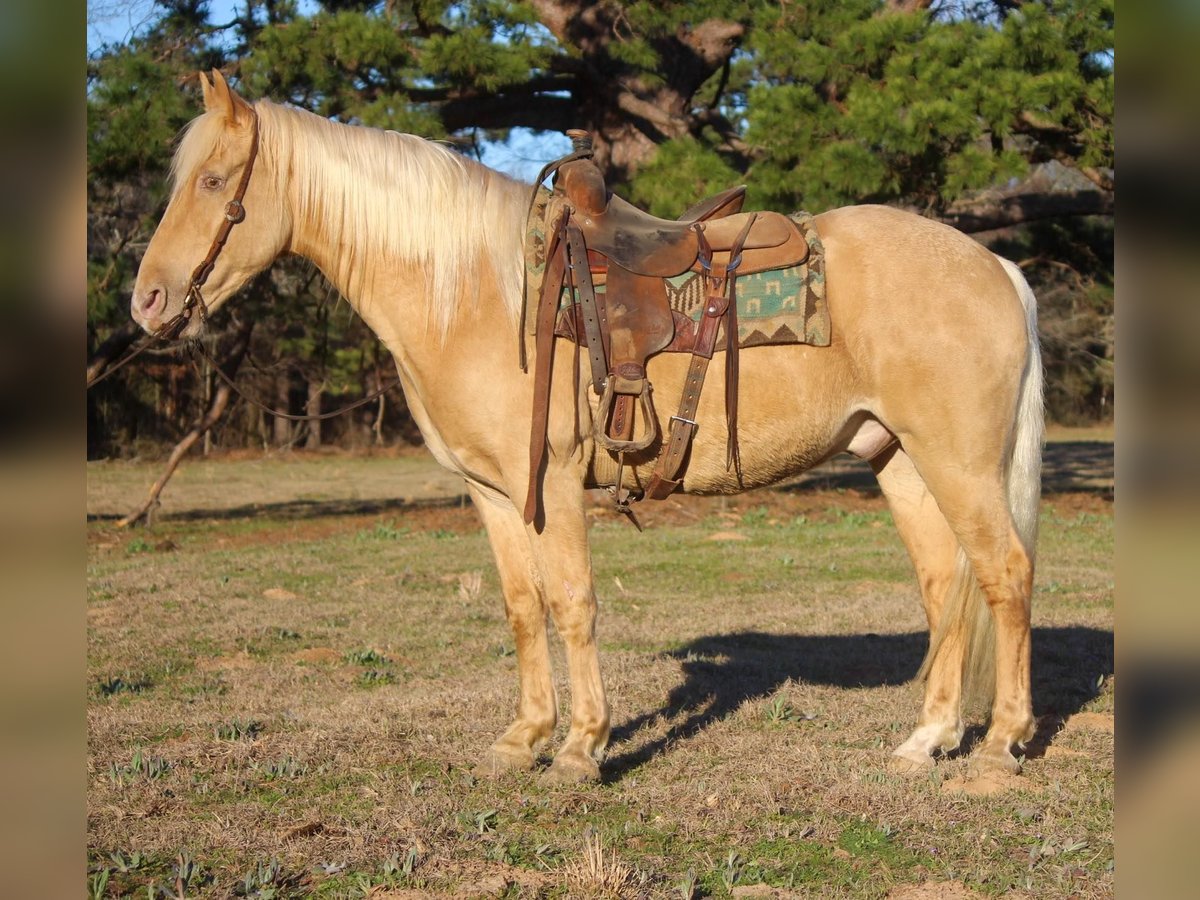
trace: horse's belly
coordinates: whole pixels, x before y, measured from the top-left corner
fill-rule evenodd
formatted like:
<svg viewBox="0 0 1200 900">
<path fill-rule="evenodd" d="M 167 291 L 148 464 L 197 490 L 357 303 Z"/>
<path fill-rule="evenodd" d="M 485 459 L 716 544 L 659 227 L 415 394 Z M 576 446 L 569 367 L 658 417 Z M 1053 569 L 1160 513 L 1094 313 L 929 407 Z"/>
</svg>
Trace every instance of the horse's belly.
<svg viewBox="0 0 1200 900">
<path fill-rule="evenodd" d="M 744 349 L 740 356 L 738 436 L 742 476 L 728 466 L 723 354 L 715 355 L 702 391 L 696 415 L 698 425 L 684 474 L 683 491 L 691 493 L 734 493 L 750 488 L 768 485 L 806 470 L 844 448 L 843 428 L 854 407 L 852 382 L 841 348 L 788 345 Z M 685 354 L 663 354 L 651 360 L 650 377 L 654 387 L 654 398 L 663 435 L 669 433 L 669 418 L 677 410 L 690 357 Z M 644 484 L 653 468 L 653 453 L 638 461 L 638 479 Z"/>
</svg>

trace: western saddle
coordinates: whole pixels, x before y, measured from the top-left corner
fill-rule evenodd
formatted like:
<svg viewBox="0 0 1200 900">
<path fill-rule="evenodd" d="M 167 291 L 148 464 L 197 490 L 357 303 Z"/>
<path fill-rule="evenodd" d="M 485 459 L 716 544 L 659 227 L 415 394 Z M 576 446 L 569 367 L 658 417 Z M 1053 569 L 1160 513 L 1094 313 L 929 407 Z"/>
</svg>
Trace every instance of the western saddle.
<svg viewBox="0 0 1200 900">
<path fill-rule="evenodd" d="M 660 436 L 646 367 L 647 358 L 664 350 L 692 353 L 681 402 L 641 496 L 663 500 L 680 486 L 697 423 L 694 416 L 720 329 L 725 333 L 725 410 L 728 435 L 726 464 L 741 476 L 737 434 L 738 359 L 736 280 L 739 275 L 799 265 L 808 257 L 808 244 L 793 221 L 775 212 L 742 212 L 746 186 L 730 189 L 694 205 L 677 220 L 660 219 L 643 212 L 607 190 L 602 173 L 594 161 L 591 136 L 584 130 L 569 130 L 573 152 L 545 166 L 537 181 L 535 193 L 551 173 L 557 173 L 545 211 L 545 268 L 538 295 L 534 333 L 537 347 L 528 493 L 524 510 L 524 521 L 532 524 L 537 514 L 541 468 L 544 463 L 555 336 L 565 336 L 586 349 L 590 363 L 592 388 L 600 398 L 592 432 L 597 445 L 617 456 L 616 507 L 634 520 L 628 502 L 639 497 L 631 491 L 622 496 L 622 475 L 627 455 L 648 450 Z M 699 324 L 670 306 L 665 280 L 691 272 L 700 273 L 705 297 Z M 564 289 L 573 302 L 560 312 Z M 640 408 L 641 434 L 636 435 L 635 414 Z"/>
</svg>

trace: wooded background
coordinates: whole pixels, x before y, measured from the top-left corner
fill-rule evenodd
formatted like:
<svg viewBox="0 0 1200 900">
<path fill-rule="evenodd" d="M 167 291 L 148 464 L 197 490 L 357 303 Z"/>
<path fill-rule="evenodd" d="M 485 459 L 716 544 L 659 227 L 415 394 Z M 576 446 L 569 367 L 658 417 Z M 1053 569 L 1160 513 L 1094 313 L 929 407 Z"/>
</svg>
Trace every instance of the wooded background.
<svg viewBox="0 0 1200 900">
<path fill-rule="evenodd" d="M 128 301 L 138 263 L 166 203 L 168 164 L 181 127 L 201 110 L 196 72 L 216 67 L 248 98 L 270 97 L 341 121 L 404 131 L 444 140 L 471 156 L 506 141 L 557 153 L 562 144 L 529 139 L 575 127 L 591 130 L 611 186 L 647 210 L 672 218 L 699 196 L 748 182 L 748 208 L 819 211 L 846 204 L 883 201 L 953 224 L 1020 264 L 1039 296 L 1050 416 L 1067 424 L 1110 419 L 1113 412 L 1114 0 L 868 0 L 653 2 L 370 0 L 245 0 L 228 19 L 215 18 L 206 0 L 156 0 L 151 18 L 131 40 L 95 48 L 87 59 L 88 373 L 99 371 L 138 336 L 128 319 Z M 215 353 L 237 355 L 254 325 L 237 379 L 246 391 L 295 414 L 329 410 L 363 395 L 394 376 L 386 352 L 308 262 L 282 259 L 213 321 Z M 175 443 L 214 405 L 220 382 L 178 349 L 150 352 L 88 391 L 88 458 L 159 454 Z M 237 400 L 205 438 L 204 447 L 366 446 L 420 441 L 398 390 L 354 412 L 326 422 L 289 423 Z"/>
</svg>

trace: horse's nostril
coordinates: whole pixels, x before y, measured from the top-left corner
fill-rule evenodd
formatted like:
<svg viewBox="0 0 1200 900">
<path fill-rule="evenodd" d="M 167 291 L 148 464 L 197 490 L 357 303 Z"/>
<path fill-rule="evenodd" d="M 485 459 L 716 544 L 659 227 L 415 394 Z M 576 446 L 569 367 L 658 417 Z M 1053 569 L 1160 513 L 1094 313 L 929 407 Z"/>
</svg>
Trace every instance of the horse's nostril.
<svg viewBox="0 0 1200 900">
<path fill-rule="evenodd" d="M 162 311 L 166 304 L 165 292 L 158 288 L 154 288 L 147 291 L 143 294 L 139 305 L 141 314 L 148 317 Z"/>
</svg>

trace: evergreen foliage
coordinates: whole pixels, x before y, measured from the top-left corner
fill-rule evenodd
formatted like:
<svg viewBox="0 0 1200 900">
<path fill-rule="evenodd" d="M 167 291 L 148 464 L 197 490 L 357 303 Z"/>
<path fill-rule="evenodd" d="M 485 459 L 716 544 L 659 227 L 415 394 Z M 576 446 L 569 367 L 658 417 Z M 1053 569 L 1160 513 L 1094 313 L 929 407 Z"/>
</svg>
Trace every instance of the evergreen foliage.
<svg viewBox="0 0 1200 900">
<path fill-rule="evenodd" d="M 87 148 L 89 220 L 89 351 L 124 321 L 137 260 L 165 204 L 167 167 L 179 130 L 201 108 L 195 72 L 219 66 L 247 96 L 287 101 L 338 120 L 441 138 L 470 153 L 520 127 L 548 133 L 582 126 L 596 133 L 598 154 L 618 189 L 652 212 L 672 217 L 701 195 L 745 182 L 755 207 L 818 211 L 845 203 L 880 202 L 905 205 L 977 230 L 1038 220 L 1047 224 L 999 234 L 1021 253 L 1033 278 L 1058 291 L 1064 272 L 1093 335 L 1111 322 L 1111 218 L 1080 218 L 1081 213 L 1112 215 L 1114 106 L 1114 0 L 824 0 L 790 3 L 539 0 L 410 0 L 245 0 L 227 21 L 216 21 L 208 0 L 156 0 L 154 19 L 130 42 L 93 50 L 87 65 Z M 236 306 L 261 319 L 251 356 L 263 387 L 301 408 L 313 389 L 353 397 L 387 369 L 372 338 L 307 265 L 281 264 Z M 147 387 L 136 369 L 89 400 L 92 452 L 125 452 L 137 435 L 167 437 L 193 415 L 204 389 L 169 356 L 155 364 L 179 369 L 169 387 Z M 1052 361 L 1060 415 L 1096 415 L 1111 383 L 1111 341 L 1081 353 L 1077 344 Z M 229 441 L 278 441 L 246 414 Z M 403 427 L 402 405 L 396 403 L 391 434 Z M 363 430 L 336 422 L 325 432 Z M 120 398 L 141 396 L 144 408 Z"/>
</svg>

